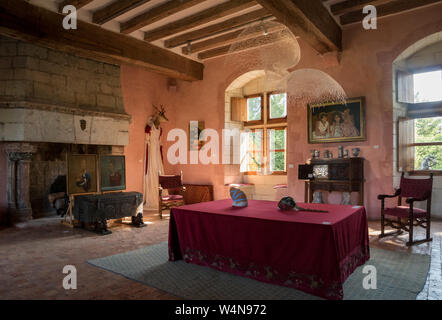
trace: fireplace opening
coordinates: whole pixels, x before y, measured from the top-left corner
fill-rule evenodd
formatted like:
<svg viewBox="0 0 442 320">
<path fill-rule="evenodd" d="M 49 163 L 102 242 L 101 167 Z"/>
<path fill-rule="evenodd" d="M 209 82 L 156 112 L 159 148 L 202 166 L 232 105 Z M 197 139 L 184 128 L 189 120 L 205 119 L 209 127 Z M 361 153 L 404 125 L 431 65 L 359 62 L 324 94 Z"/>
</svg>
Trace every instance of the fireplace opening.
<svg viewBox="0 0 442 320">
<path fill-rule="evenodd" d="M 30 165 L 30 179 L 29 194 L 32 210 L 32 219 L 47 217 L 55 217 L 64 214 L 64 209 L 66 198 L 67 153 L 80 154 L 112 154 L 112 146 L 85 145 L 73 144 L 51 143 L 36 143 L 37 151 L 33 156 Z"/>
</svg>

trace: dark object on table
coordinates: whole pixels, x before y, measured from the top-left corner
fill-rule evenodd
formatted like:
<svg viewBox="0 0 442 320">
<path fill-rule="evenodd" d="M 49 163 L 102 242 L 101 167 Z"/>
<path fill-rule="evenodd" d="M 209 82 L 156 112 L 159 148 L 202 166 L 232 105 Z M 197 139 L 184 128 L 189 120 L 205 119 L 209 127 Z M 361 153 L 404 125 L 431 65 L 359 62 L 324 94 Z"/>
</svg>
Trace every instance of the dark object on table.
<svg viewBox="0 0 442 320">
<path fill-rule="evenodd" d="M 364 205 L 364 158 L 337 158 L 335 159 L 311 159 L 311 167 L 306 167 L 312 171 L 310 171 L 303 174 L 312 174 L 314 178 L 305 182 L 305 197 L 304 202 L 312 203 L 313 197 L 313 193 L 318 190 L 323 191 L 355 192 L 359 193 L 358 205 Z"/>
<path fill-rule="evenodd" d="M 230 190 L 230 195 L 233 201 L 232 207 L 247 207 L 248 205 L 248 201 L 246 196 L 244 192 L 238 188 L 234 187 L 231 187 Z"/>
<path fill-rule="evenodd" d="M 288 211 L 292 210 L 310 212 L 318 212 L 327 213 L 328 211 L 319 210 L 313 209 L 308 209 L 302 208 L 298 206 L 293 198 L 289 196 L 285 196 L 279 201 L 278 206 L 279 209 L 284 211 Z"/>
<path fill-rule="evenodd" d="M 162 210 L 169 209 L 173 207 L 184 205 L 184 196 L 186 189 L 182 183 L 182 170 L 180 175 L 159 175 L 159 209 L 158 207 L 160 217 L 162 220 Z M 168 195 L 163 195 L 163 191 L 165 188 L 168 192 Z"/>
<path fill-rule="evenodd" d="M 74 218 L 82 224 L 87 223 L 95 225 L 95 231 L 100 234 L 106 235 L 112 233 L 107 228 L 107 219 L 119 219 L 125 217 L 132 216 L 132 224 L 137 227 L 144 227 L 143 216 L 142 211 L 137 212 L 138 207 L 143 203 L 143 194 L 136 192 L 118 192 L 99 195 L 82 195 L 76 196 L 73 210 Z"/>
<path fill-rule="evenodd" d="M 402 234 L 403 230 L 409 232 L 409 241 L 405 244 L 409 246 L 429 241 L 432 241 L 430 230 L 431 222 L 431 200 L 433 180 L 433 174 L 430 174 L 430 179 L 410 179 L 404 178 L 403 172 L 400 183 L 400 188 L 396 190 L 395 194 L 391 195 L 378 195 L 378 199 L 381 200 L 381 234 L 378 238 L 382 238 L 391 235 L 397 235 Z M 426 238 L 418 241 L 413 241 L 413 230 L 415 226 L 420 226 L 426 229 Z M 391 208 L 385 208 L 385 199 L 398 197 L 398 206 Z M 426 210 L 414 208 L 414 202 L 427 201 L 427 206 Z M 386 233 L 384 232 L 385 226 L 389 226 L 397 231 Z M 406 197 L 406 202 L 409 206 L 402 206 L 402 198 Z M 384 215 L 396 217 L 397 221 L 386 218 Z M 406 220 L 404 223 L 402 219 Z"/>
<path fill-rule="evenodd" d="M 285 196 L 279 201 L 278 206 L 279 209 L 285 211 L 292 210 L 296 207 L 296 203 L 293 198 L 289 196 Z"/>
</svg>

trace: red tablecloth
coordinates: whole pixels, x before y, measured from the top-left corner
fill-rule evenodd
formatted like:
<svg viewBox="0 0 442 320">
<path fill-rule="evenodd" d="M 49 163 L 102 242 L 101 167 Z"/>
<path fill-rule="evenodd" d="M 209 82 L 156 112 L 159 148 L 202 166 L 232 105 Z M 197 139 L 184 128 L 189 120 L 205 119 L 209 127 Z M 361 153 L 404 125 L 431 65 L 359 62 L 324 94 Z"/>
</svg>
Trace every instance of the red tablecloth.
<svg viewBox="0 0 442 320">
<path fill-rule="evenodd" d="M 169 229 L 169 260 L 174 261 L 183 259 L 187 262 L 205 266 L 270 283 L 291 287 L 329 299 L 343 299 L 343 283 L 354 270 L 369 259 L 369 251 L 368 228 L 365 209 L 361 207 L 321 204 L 298 204 L 302 207 L 313 209 L 327 210 L 327 213 L 279 211 L 275 201 L 249 200 L 249 206 L 245 208 L 233 208 L 231 199 L 215 201 L 176 207 L 171 210 Z"/>
</svg>

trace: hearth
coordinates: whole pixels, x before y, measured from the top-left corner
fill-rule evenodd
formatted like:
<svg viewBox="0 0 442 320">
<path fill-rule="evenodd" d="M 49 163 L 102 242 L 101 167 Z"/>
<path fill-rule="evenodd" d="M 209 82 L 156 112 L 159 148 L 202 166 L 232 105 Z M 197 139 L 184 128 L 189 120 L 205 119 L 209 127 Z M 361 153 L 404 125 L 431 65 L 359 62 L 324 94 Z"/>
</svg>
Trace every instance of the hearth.
<svg viewBox="0 0 442 320">
<path fill-rule="evenodd" d="M 18 40 L 0 36 L 0 45 L 9 48 L 7 63 L 2 65 L 2 85 L 0 89 L 0 141 L 7 156 L 7 195 L 9 220 L 14 223 L 57 214 L 48 196 L 52 185 L 57 178 L 66 175 L 67 170 L 66 159 L 68 153 L 91 154 L 124 154 L 124 146 L 129 143 L 129 127 L 131 118 L 124 110 L 119 66 L 99 62 L 56 51 Z"/>
<path fill-rule="evenodd" d="M 62 207 L 60 202 L 54 207 L 55 196 L 50 197 L 51 194 L 57 194 L 58 198 L 65 199 L 61 193 L 65 191 L 61 189 L 60 181 L 66 181 L 67 165 L 66 159 L 68 153 L 80 154 L 120 154 L 124 153 L 124 148 L 115 146 L 84 145 L 74 144 L 39 143 L 4 143 L 4 149 L 7 153 L 8 169 L 8 175 L 7 188 L 9 215 L 12 223 L 16 223 L 43 217 L 54 216 L 57 214 L 57 209 Z"/>
</svg>

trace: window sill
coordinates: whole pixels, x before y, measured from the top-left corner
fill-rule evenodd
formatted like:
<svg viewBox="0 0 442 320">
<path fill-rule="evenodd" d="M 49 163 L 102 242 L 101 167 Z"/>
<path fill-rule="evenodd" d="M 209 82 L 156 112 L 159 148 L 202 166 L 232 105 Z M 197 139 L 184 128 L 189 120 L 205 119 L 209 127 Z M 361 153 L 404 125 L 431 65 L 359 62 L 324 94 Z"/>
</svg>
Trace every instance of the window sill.
<svg viewBox="0 0 442 320">
<path fill-rule="evenodd" d="M 241 172 L 242 174 L 247 175 L 252 175 L 269 176 L 276 176 L 274 175 L 282 176 L 287 175 L 287 172 L 275 172 L 268 174 L 262 174 L 255 172 Z"/>
<path fill-rule="evenodd" d="M 407 172 L 410 176 L 428 176 L 432 173 L 435 176 L 442 176 L 442 170 L 417 170 L 413 171 Z"/>
<path fill-rule="evenodd" d="M 253 126 L 262 125 L 264 124 L 264 121 L 262 120 L 254 120 L 252 121 L 245 121 L 243 122 L 245 127 Z"/>
</svg>

